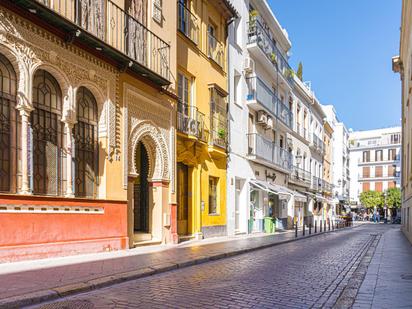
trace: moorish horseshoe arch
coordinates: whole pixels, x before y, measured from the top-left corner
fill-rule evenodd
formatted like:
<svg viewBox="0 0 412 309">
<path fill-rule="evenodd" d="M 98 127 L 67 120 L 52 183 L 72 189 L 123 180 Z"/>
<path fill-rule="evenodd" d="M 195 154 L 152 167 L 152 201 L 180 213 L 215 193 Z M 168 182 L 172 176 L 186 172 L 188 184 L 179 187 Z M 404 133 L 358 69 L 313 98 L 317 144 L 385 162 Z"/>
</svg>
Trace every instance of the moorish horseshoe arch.
<svg viewBox="0 0 412 309">
<path fill-rule="evenodd" d="M 151 121 L 141 121 L 132 128 L 129 139 L 128 168 L 130 176 L 138 176 L 138 172 L 136 169 L 135 154 L 138 143 L 141 142 L 146 147 L 149 161 L 149 179 L 160 181 L 169 181 L 169 168 L 168 163 L 169 158 L 167 145 L 161 132 Z"/>
</svg>

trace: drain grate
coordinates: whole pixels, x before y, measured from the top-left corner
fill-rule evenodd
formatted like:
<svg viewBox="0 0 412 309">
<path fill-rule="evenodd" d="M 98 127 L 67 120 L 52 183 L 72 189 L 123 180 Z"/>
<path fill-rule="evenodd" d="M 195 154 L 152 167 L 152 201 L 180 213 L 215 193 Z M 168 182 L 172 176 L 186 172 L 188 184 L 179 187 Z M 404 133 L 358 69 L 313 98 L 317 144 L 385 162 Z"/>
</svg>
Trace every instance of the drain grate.
<svg viewBox="0 0 412 309">
<path fill-rule="evenodd" d="M 402 274 L 401 277 L 402 279 L 407 280 L 412 280 L 412 274 Z"/>
<path fill-rule="evenodd" d="M 39 308 L 41 309 L 94 309 L 95 307 L 90 301 L 84 300 L 76 300 L 72 301 L 64 301 L 47 304 L 44 305 Z"/>
</svg>

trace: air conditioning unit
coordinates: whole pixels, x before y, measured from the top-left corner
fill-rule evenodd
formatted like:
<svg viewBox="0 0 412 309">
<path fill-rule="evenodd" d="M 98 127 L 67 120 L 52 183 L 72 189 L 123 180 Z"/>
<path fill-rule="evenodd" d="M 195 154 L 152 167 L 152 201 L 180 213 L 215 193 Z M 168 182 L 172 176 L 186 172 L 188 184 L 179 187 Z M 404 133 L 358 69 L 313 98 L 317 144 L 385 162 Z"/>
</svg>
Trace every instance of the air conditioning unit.
<svg viewBox="0 0 412 309">
<path fill-rule="evenodd" d="M 274 126 L 274 122 L 272 117 L 271 116 L 267 116 L 267 129 L 273 129 Z"/>
<path fill-rule="evenodd" d="M 266 112 L 262 110 L 258 112 L 258 117 L 257 122 L 258 124 L 263 126 L 266 127 L 267 125 L 267 117 L 268 117 Z"/>
<path fill-rule="evenodd" d="M 255 67 L 254 62 L 250 57 L 246 57 L 244 63 L 244 70 L 246 73 L 250 73 L 254 72 Z"/>
</svg>

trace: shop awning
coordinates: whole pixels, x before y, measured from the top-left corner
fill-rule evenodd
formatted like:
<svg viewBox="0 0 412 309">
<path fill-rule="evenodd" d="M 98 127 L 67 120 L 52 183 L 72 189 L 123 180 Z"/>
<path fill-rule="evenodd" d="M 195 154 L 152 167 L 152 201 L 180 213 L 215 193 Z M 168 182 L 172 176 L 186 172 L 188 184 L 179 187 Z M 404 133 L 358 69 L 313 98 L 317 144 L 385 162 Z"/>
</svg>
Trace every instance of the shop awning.
<svg viewBox="0 0 412 309">
<path fill-rule="evenodd" d="M 307 202 L 307 197 L 300 193 L 283 186 L 274 184 L 259 180 L 254 179 L 250 179 L 250 183 L 257 188 L 273 194 L 278 195 L 280 199 L 288 199 L 292 196 L 294 196 L 296 201 L 305 202 Z"/>
<path fill-rule="evenodd" d="M 294 191 L 294 195 L 295 201 L 302 202 L 307 202 L 307 196 L 304 195 L 296 191 Z"/>
<path fill-rule="evenodd" d="M 317 200 L 318 201 L 326 201 L 326 200 L 322 195 L 316 194 L 315 197 Z"/>
</svg>

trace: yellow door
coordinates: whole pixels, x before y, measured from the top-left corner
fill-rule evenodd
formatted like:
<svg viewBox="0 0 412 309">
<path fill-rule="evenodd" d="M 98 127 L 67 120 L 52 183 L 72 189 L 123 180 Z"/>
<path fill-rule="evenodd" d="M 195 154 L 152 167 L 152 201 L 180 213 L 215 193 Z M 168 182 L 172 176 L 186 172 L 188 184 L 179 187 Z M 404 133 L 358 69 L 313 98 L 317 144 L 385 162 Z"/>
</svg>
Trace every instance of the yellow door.
<svg viewBox="0 0 412 309">
<path fill-rule="evenodd" d="M 187 235 L 188 231 L 188 167 L 182 163 L 178 163 L 177 166 L 177 213 L 178 235 Z"/>
</svg>

